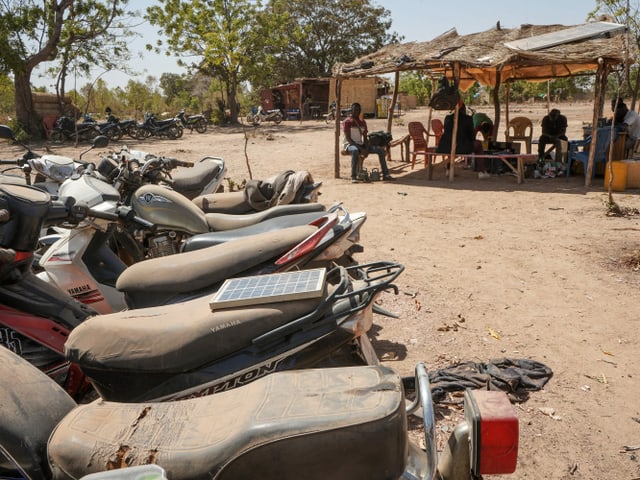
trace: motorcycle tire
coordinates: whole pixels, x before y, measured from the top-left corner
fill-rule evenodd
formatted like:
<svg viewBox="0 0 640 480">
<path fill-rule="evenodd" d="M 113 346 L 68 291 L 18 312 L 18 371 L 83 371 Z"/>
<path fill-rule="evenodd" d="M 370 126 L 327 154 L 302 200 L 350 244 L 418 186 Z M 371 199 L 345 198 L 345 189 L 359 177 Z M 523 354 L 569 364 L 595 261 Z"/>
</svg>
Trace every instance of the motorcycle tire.
<svg viewBox="0 0 640 480">
<path fill-rule="evenodd" d="M 98 130 L 91 129 L 82 134 L 78 136 L 85 140 L 90 142 L 94 139 L 99 135 L 102 133 Z"/>
<path fill-rule="evenodd" d="M 176 126 L 172 126 L 167 129 L 166 134 L 168 138 L 173 140 L 176 139 L 180 138 L 182 135 L 182 129 Z"/>
<path fill-rule="evenodd" d="M 139 140 L 143 140 L 151 136 L 151 132 L 148 128 L 144 127 L 136 127 L 135 136 L 135 138 Z"/>
<path fill-rule="evenodd" d="M 335 121 L 335 112 L 332 111 L 327 114 L 325 118 L 325 121 L 327 124 Z"/>
<path fill-rule="evenodd" d="M 56 143 L 60 143 L 64 142 L 65 138 L 65 137 L 64 133 L 60 130 L 52 130 L 50 134 L 51 140 Z"/>
<path fill-rule="evenodd" d="M 105 132 L 107 137 L 112 141 L 117 141 L 121 139 L 123 135 L 123 133 L 120 127 L 116 126 L 109 129 Z"/>
<path fill-rule="evenodd" d="M 128 135 L 130 138 L 137 139 L 137 133 L 138 127 L 135 125 L 131 125 L 125 129 L 124 134 Z"/>
<path fill-rule="evenodd" d="M 273 120 L 276 125 L 280 124 L 282 122 L 283 118 L 281 114 L 278 114 L 274 116 Z"/>
<path fill-rule="evenodd" d="M 206 132 L 207 130 L 207 124 L 205 120 L 204 119 L 200 119 L 196 122 L 195 126 L 195 130 L 199 133 L 201 134 Z"/>
<path fill-rule="evenodd" d="M 248 114 L 246 118 L 247 124 L 255 126 L 259 124 L 258 117 L 252 114 Z"/>
<path fill-rule="evenodd" d="M 178 139 L 182 137 L 184 133 L 184 129 L 182 126 L 178 125 L 176 125 L 177 130 L 175 139 Z"/>
</svg>

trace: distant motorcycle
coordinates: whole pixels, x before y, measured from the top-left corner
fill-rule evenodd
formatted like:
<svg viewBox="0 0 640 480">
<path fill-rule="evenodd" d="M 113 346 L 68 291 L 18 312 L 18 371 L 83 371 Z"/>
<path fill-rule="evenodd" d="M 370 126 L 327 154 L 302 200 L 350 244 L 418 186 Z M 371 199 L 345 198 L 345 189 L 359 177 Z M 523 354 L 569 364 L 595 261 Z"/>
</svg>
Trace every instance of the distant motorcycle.
<svg viewBox="0 0 640 480">
<path fill-rule="evenodd" d="M 144 122 L 140 125 L 137 126 L 137 139 L 142 140 L 152 136 L 159 137 L 166 137 L 170 139 L 176 139 L 182 137 L 183 133 L 183 129 L 181 121 L 175 117 L 164 120 L 158 120 L 154 114 L 148 111 L 145 115 Z"/>
<path fill-rule="evenodd" d="M 329 111 L 325 118 L 326 123 L 331 123 L 335 121 L 337 108 L 335 101 L 330 104 Z M 341 110 L 341 120 L 347 117 L 351 114 L 351 108 L 346 108 Z"/>
<path fill-rule="evenodd" d="M 75 123 L 73 119 L 67 116 L 61 116 L 56 122 L 50 134 L 52 141 L 57 142 L 62 142 L 66 140 L 73 141 L 90 141 L 92 140 L 97 136 L 102 134 L 96 122 L 89 122 Z"/>
<path fill-rule="evenodd" d="M 176 117 L 181 121 L 183 128 L 188 128 L 191 132 L 195 129 L 199 133 L 205 133 L 207 130 L 207 122 L 203 114 L 190 115 L 186 115 L 183 108 Z"/>
<path fill-rule="evenodd" d="M 117 141 L 121 139 L 124 133 L 119 122 L 118 118 L 110 114 L 107 118 L 105 122 L 97 122 L 90 114 L 85 114 L 82 124 L 91 123 L 96 124 L 100 130 L 101 135 L 106 135 L 111 141 Z"/>
<path fill-rule="evenodd" d="M 261 106 L 257 108 L 253 107 L 251 111 L 246 118 L 248 123 L 254 126 L 256 126 L 263 122 L 267 121 L 271 121 L 276 124 L 280 124 L 283 119 L 282 113 L 278 109 L 274 109 L 266 111 Z"/>
</svg>

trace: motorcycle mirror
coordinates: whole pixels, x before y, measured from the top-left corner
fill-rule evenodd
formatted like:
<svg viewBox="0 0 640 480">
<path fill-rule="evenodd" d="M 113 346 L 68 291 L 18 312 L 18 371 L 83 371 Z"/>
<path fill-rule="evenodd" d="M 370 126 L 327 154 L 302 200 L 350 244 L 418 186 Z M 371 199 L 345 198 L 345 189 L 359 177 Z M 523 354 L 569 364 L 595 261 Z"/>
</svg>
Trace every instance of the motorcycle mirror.
<svg viewBox="0 0 640 480">
<path fill-rule="evenodd" d="M 94 138 L 91 146 L 86 150 L 82 152 L 79 156 L 79 160 L 81 160 L 83 155 L 94 148 L 104 148 L 108 146 L 109 144 L 109 139 L 108 137 L 103 135 L 99 135 Z"/>
<path fill-rule="evenodd" d="M 13 142 L 17 141 L 11 128 L 5 125 L 0 125 L 0 138 L 15 141 Z"/>
</svg>

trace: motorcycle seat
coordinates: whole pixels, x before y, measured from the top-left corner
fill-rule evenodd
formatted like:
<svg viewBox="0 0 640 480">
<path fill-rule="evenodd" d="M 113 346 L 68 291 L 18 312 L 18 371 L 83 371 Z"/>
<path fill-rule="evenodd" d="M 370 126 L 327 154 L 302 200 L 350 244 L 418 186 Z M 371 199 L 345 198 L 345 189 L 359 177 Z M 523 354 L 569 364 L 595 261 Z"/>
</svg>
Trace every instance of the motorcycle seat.
<svg viewBox="0 0 640 480">
<path fill-rule="evenodd" d="M 118 278 L 116 284 L 117 289 L 127 294 L 144 293 L 154 295 L 165 293 L 187 293 L 215 286 L 226 279 L 247 271 L 251 268 L 280 256 L 316 231 L 317 227 L 309 225 L 302 225 L 242 238 L 196 251 L 181 253 L 167 257 L 153 258 L 136 263 L 126 268 Z"/>
<path fill-rule="evenodd" d="M 206 161 L 195 163 L 191 168 L 182 168 L 172 175 L 172 188 L 186 197 L 191 199 L 197 196 L 203 189 L 207 185 L 220 174 L 221 164 L 217 162 L 211 162 Z"/>
<path fill-rule="evenodd" d="M 249 226 L 271 218 L 298 213 L 325 211 L 325 206 L 319 203 L 308 203 L 306 204 L 294 204 L 278 205 L 259 212 L 244 214 L 245 215 L 218 213 L 206 213 L 205 215 L 208 226 L 211 231 L 221 231 L 234 229 Z"/>
<path fill-rule="evenodd" d="M 201 249 L 246 237 L 270 231 L 275 231 L 299 225 L 305 225 L 323 216 L 326 212 L 322 211 L 287 215 L 272 218 L 255 224 L 240 228 L 224 231 L 218 231 L 195 235 L 184 242 L 181 252 L 187 252 Z"/>
<path fill-rule="evenodd" d="M 313 311 L 323 301 L 322 297 L 211 311 L 209 303 L 212 297 L 208 295 L 180 303 L 124 311 L 91 317 L 74 329 L 65 344 L 65 354 L 68 360 L 77 363 L 84 371 L 101 371 L 121 381 L 128 374 L 150 376 L 154 374 L 162 375 L 196 370 L 234 352 L 250 346 L 253 339 Z"/>
<path fill-rule="evenodd" d="M 390 368 L 382 366 L 372 366 L 303 370 L 274 373 L 240 388 L 212 395 L 175 402 L 119 403 L 99 401 L 79 406 L 65 417 L 55 428 L 48 445 L 50 465 L 56 479 L 77 479 L 87 474 L 108 469 L 155 463 L 165 469 L 168 478 L 175 480 L 192 479 L 212 479 L 221 480 L 258 478 L 265 480 L 385 479 L 401 477 L 407 460 L 408 450 L 407 425 L 401 380 Z"/>
</svg>

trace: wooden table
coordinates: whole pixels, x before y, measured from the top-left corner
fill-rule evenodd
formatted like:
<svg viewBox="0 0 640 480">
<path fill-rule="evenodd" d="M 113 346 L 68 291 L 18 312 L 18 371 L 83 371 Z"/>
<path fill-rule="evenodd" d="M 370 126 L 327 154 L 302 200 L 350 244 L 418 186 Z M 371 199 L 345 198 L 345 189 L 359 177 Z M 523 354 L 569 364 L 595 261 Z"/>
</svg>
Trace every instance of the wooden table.
<svg viewBox="0 0 640 480">
<path fill-rule="evenodd" d="M 524 162 L 537 161 L 537 154 L 529 154 L 525 153 L 521 154 L 503 152 L 499 153 L 471 154 L 459 154 L 454 158 L 469 160 L 481 158 L 488 159 L 499 159 L 515 174 L 518 184 L 522 184 L 524 181 Z M 432 156 L 442 156 L 442 153 L 430 152 L 426 152 L 426 160 L 427 176 L 430 181 L 432 178 Z M 453 168 L 450 171 L 450 180 L 453 181 Z M 510 162 L 516 159 L 516 167 Z"/>
</svg>

